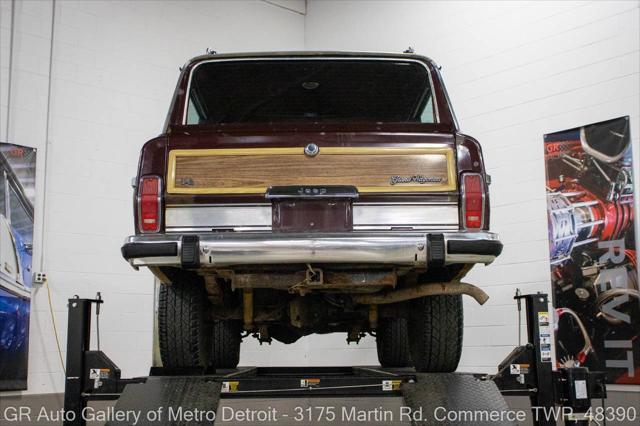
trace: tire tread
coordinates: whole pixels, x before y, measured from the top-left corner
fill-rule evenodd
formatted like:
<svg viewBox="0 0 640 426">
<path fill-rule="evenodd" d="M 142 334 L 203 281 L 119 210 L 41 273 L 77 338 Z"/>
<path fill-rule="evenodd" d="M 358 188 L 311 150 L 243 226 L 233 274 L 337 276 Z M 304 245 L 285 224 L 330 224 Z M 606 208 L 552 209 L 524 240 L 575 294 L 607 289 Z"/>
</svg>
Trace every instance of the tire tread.
<svg viewBox="0 0 640 426">
<path fill-rule="evenodd" d="M 381 321 L 376 330 L 376 342 L 378 359 L 382 367 L 389 367 L 393 368 L 410 366 L 411 364 L 407 326 L 407 321 L 403 318 L 386 318 Z"/>
<path fill-rule="evenodd" d="M 224 320 L 216 320 L 213 324 L 212 361 L 215 368 L 235 368 L 239 362 L 241 339 L 241 323 L 238 321 Z"/>
<path fill-rule="evenodd" d="M 425 297 L 415 300 L 412 305 L 411 312 L 411 318 L 409 322 L 409 334 L 412 360 L 417 371 L 424 372 L 450 372 L 455 371 L 459 363 L 462 349 L 463 329 L 463 314 L 462 295 L 442 295 Z"/>
<path fill-rule="evenodd" d="M 169 286 L 162 285 L 159 292 L 158 315 L 158 321 L 159 343 L 161 356 L 164 366 L 170 368 L 193 367 L 209 367 L 209 348 L 211 340 L 211 331 L 207 319 L 207 313 L 208 301 L 202 287 L 192 283 L 175 283 Z"/>
</svg>

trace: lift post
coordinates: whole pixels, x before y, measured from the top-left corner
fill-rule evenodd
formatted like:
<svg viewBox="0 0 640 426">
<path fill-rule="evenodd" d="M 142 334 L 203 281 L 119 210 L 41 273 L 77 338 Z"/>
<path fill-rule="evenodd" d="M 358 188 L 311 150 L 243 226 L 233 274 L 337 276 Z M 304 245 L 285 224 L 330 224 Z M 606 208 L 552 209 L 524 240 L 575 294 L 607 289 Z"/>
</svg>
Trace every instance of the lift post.
<svg viewBox="0 0 640 426">
<path fill-rule="evenodd" d="M 551 316 L 549 311 L 547 294 L 537 293 L 538 294 L 517 295 L 513 298 L 518 301 L 525 300 L 528 343 L 524 345 L 516 347 L 499 366 L 497 375 L 489 376 L 504 394 L 526 396 L 530 397 L 535 424 L 541 426 L 555 426 L 558 419 L 562 419 L 566 425 L 588 425 L 590 420 L 586 414 L 591 406 L 591 399 L 606 399 L 606 380 L 604 372 L 592 372 L 584 367 L 563 367 L 554 371 L 551 347 L 552 336 L 551 329 Z M 554 415 L 553 410 L 560 406 L 560 416 Z"/>
<path fill-rule="evenodd" d="M 67 344 L 66 373 L 64 406 L 65 404 L 65 413 L 73 414 L 73 418 L 81 418 L 82 411 L 86 406 L 86 402 L 81 396 L 83 389 L 84 355 L 90 344 L 91 307 L 92 303 L 103 303 L 95 299 L 81 299 L 77 298 L 68 300 L 68 321 Z M 81 423 L 69 422 L 65 422 L 65 425 L 74 425 Z"/>
<path fill-rule="evenodd" d="M 85 299 L 77 297 L 68 300 L 68 320 L 65 392 L 64 398 L 65 426 L 83 426 L 87 423 L 83 418 L 83 411 L 87 406 L 87 400 L 113 400 L 118 398 L 126 385 L 132 383 L 138 383 L 144 379 L 121 379 L 120 369 L 101 351 L 92 351 L 90 345 L 92 304 L 98 306 L 104 302 L 101 298 L 91 299 Z"/>
</svg>

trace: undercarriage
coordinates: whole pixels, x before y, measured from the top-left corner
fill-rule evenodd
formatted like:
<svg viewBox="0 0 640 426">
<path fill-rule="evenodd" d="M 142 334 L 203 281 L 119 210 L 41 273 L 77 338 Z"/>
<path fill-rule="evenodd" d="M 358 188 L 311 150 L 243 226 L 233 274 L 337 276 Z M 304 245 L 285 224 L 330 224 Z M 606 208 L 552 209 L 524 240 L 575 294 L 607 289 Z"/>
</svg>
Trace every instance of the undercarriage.
<svg viewBox="0 0 640 426">
<path fill-rule="evenodd" d="M 427 294 L 428 289 L 438 289 L 438 293 L 444 294 L 447 288 L 454 288 L 471 267 L 463 265 L 454 265 L 427 272 L 398 268 L 357 268 L 353 265 L 331 266 L 323 265 L 317 266 L 308 264 L 302 269 L 298 265 L 262 267 L 249 267 L 241 269 L 222 269 L 214 271 L 184 271 L 173 268 L 162 268 L 157 271 L 168 285 L 187 282 L 205 289 L 208 302 L 208 314 L 211 321 L 241 321 L 245 335 L 251 335 L 263 342 L 269 342 L 273 339 L 286 343 L 292 343 L 305 335 L 338 332 L 348 333 L 347 342 L 357 342 L 367 333 L 374 335 L 379 322 L 389 318 L 406 319 L 409 311 L 405 309 L 408 302 Z M 480 289 L 474 288 L 470 293 L 482 303 L 487 298 Z M 462 294 L 455 291 L 450 294 Z"/>
<path fill-rule="evenodd" d="M 381 365 L 392 367 L 414 366 L 421 371 L 455 371 L 460 355 L 463 323 L 462 294 L 469 294 L 482 304 L 488 298 L 478 287 L 460 282 L 472 265 L 452 265 L 427 271 L 396 267 L 341 265 L 308 265 L 302 266 L 248 266 L 243 268 L 187 271 L 175 268 L 159 268 L 153 272 L 164 278 L 160 291 L 159 310 L 160 349 L 164 365 L 170 367 L 212 366 L 216 368 L 233 368 L 238 364 L 241 339 L 251 336 L 263 343 L 271 343 L 273 339 L 289 345 L 307 334 L 346 333 L 346 343 L 357 343 L 367 334 L 374 336 L 378 344 L 378 354 Z M 186 340 L 200 350 L 184 352 L 184 345 L 175 346 L 175 342 Z M 440 352 L 433 340 L 435 334 L 438 339 L 446 350 Z"/>
</svg>

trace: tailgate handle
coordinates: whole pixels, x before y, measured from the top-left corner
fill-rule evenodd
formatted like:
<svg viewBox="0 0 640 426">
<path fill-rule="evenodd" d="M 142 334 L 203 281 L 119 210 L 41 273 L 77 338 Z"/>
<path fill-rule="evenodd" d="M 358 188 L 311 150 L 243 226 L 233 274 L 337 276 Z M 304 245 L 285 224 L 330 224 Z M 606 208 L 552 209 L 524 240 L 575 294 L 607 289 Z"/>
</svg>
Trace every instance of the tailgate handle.
<svg viewBox="0 0 640 426">
<path fill-rule="evenodd" d="M 303 185 L 305 186 L 273 186 L 268 188 L 265 195 L 266 199 L 272 200 L 287 199 L 349 199 L 354 200 L 358 198 L 359 194 L 356 187 L 343 185 L 315 186 Z"/>
</svg>

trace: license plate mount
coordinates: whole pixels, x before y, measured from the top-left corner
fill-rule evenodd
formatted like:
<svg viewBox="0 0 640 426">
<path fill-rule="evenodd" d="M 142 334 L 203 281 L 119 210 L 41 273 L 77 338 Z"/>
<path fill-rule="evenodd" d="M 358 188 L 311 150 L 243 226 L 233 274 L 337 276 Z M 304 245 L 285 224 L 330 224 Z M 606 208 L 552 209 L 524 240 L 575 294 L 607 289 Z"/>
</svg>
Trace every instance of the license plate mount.
<svg viewBox="0 0 640 426">
<path fill-rule="evenodd" d="M 353 230 L 353 202 L 358 196 L 357 188 L 350 186 L 312 186 L 288 187 L 272 187 L 267 190 L 266 197 L 272 204 L 272 232 L 294 232 L 298 233 L 333 232 L 348 232 Z"/>
</svg>

